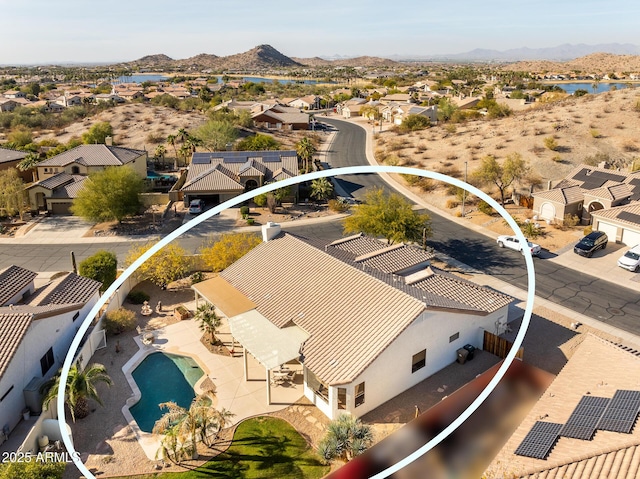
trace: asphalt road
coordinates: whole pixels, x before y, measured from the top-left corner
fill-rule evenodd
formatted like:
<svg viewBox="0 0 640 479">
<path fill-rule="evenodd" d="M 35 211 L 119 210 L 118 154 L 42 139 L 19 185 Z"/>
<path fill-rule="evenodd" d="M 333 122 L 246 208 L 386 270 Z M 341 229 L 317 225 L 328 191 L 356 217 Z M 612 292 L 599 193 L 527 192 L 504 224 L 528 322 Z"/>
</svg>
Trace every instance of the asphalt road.
<svg viewBox="0 0 640 479">
<path fill-rule="evenodd" d="M 640 296 L 637 292 L 587 274 L 560 266 L 545 259 L 535 258 L 536 276 L 536 295 L 562 305 L 577 312 L 635 334 L 640 334 Z M 527 282 L 524 260 L 518 252 L 499 248 L 493 239 L 475 231 L 467 229 L 432 211 L 428 211 L 432 221 L 433 236 L 428 242 L 430 246 L 478 270 L 526 290 Z M 330 149 L 327 159 L 332 167 L 354 166 L 368 164 L 365 154 L 365 133 L 362 128 L 351 123 L 323 118 L 323 122 L 329 123 L 340 131 Z M 362 198 L 363 192 L 369 187 L 383 187 L 389 191 L 389 186 L 376 174 L 354 175 L 337 178 L 342 187 L 356 198 Z"/>
</svg>

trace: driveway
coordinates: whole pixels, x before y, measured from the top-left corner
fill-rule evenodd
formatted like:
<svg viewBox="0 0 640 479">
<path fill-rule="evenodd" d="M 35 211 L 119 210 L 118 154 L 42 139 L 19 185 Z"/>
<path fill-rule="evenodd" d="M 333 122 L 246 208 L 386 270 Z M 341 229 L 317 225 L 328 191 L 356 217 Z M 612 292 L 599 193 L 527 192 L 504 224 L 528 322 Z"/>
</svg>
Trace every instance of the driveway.
<svg viewBox="0 0 640 479">
<path fill-rule="evenodd" d="M 592 258 L 583 257 L 573 252 L 573 245 L 570 245 L 565 248 L 555 257 L 547 260 L 562 266 L 595 276 L 618 285 L 640 292 L 640 273 L 634 273 L 617 266 L 617 260 L 631 247 L 621 244 L 617 244 L 610 241 L 605 249 L 595 252 Z"/>
</svg>

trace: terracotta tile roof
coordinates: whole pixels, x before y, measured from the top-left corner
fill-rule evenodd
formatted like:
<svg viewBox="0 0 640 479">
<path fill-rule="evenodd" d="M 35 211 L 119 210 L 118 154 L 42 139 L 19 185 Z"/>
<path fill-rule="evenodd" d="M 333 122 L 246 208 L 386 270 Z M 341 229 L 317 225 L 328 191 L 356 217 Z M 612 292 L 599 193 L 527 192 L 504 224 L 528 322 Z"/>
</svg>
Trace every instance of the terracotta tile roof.
<svg viewBox="0 0 640 479">
<path fill-rule="evenodd" d="M 0 306 L 4 306 L 9 300 L 31 283 L 32 283 L 37 275 L 37 273 L 15 265 L 11 265 L 0 272 Z"/>
<path fill-rule="evenodd" d="M 25 301 L 25 304 L 33 306 L 50 305 L 63 305 L 85 303 L 98 291 L 101 285 L 99 282 L 73 273 L 69 273 L 64 276 L 53 281 L 35 293 Z"/>
<path fill-rule="evenodd" d="M 640 427 L 636 426 L 629 434 L 597 430 L 591 441 L 560 437 L 545 461 L 516 455 L 514 452 L 535 422 L 543 416 L 545 421 L 564 424 L 584 394 L 611 398 L 617 389 L 640 390 L 640 358 L 614 345 L 594 336 L 588 334 L 559 374 L 492 462 L 483 476 L 489 478 L 518 477 L 523 478 L 561 477 L 565 479 L 596 478 L 637 479 L 640 460 L 637 447 L 640 443 Z"/>
<path fill-rule="evenodd" d="M 21 313 L 10 311 L 9 308 L 0 308 L 0 379 L 2 377 L 25 335 L 27 330 L 33 319 L 33 314 L 25 312 Z"/>
<path fill-rule="evenodd" d="M 311 335 L 304 348 L 306 366 L 329 384 L 342 384 L 351 382 L 425 309 L 424 303 L 405 293 L 324 253 L 320 250 L 291 235 L 286 234 L 278 238 L 261 244 L 221 273 L 221 276 L 258 305 L 257 310 L 280 328 L 295 323 Z M 309 274 L 309 265 L 313 265 L 314 274 Z"/>
<path fill-rule="evenodd" d="M 84 183 L 88 178 L 87 176 L 79 175 L 73 175 L 73 182 L 67 183 L 58 187 L 53 190 L 51 197 L 54 198 L 76 198 L 80 190 L 84 187 Z"/>
<path fill-rule="evenodd" d="M 113 146 L 109 146 L 102 144 L 97 144 L 93 145 L 82 145 L 45 160 L 39 163 L 37 167 L 46 166 L 65 166 L 75 162 L 89 166 L 120 166 L 131 162 L 145 154 L 145 151 Z"/>
<path fill-rule="evenodd" d="M 224 191 L 243 191 L 244 187 L 235 178 L 235 174 L 221 164 L 216 164 L 212 169 L 211 167 L 189 179 L 191 169 L 188 174 L 187 179 L 181 191 L 192 192 L 217 190 Z M 194 168 L 194 173 L 197 171 Z"/>
</svg>

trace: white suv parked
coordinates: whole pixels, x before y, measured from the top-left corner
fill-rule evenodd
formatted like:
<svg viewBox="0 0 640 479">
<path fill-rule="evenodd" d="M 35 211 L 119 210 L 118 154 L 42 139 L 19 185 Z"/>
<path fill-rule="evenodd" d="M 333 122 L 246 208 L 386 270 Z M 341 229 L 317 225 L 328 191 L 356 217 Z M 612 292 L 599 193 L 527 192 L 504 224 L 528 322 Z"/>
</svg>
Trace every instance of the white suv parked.
<svg viewBox="0 0 640 479">
<path fill-rule="evenodd" d="M 637 272 L 640 268 L 640 245 L 637 245 L 625 253 L 622 257 L 620 257 L 617 263 L 619 267 L 629 270 L 633 272 Z"/>
</svg>

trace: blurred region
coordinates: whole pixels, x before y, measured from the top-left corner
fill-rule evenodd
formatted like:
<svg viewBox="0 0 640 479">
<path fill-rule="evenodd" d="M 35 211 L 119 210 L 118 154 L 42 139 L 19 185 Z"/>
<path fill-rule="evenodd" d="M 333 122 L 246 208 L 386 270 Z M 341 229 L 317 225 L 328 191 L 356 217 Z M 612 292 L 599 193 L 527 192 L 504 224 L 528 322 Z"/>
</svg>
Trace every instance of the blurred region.
<svg viewBox="0 0 640 479">
<path fill-rule="evenodd" d="M 468 420 L 441 443 L 408 466 L 389 477 L 396 479 L 430 478 L 437 479 L 443 478 L 478 479 L 544 391 L 551 383 L 555 376 L 516 359 L 496 388 Z M 499 363 L 463 387 L 456 391 L 403 427 L 327 477 L 331 479 L 366 479 L 393 465 L 422 446 L 446 427 L 467 408 L 486 386 L 500 367 Z"/>
</svg>

